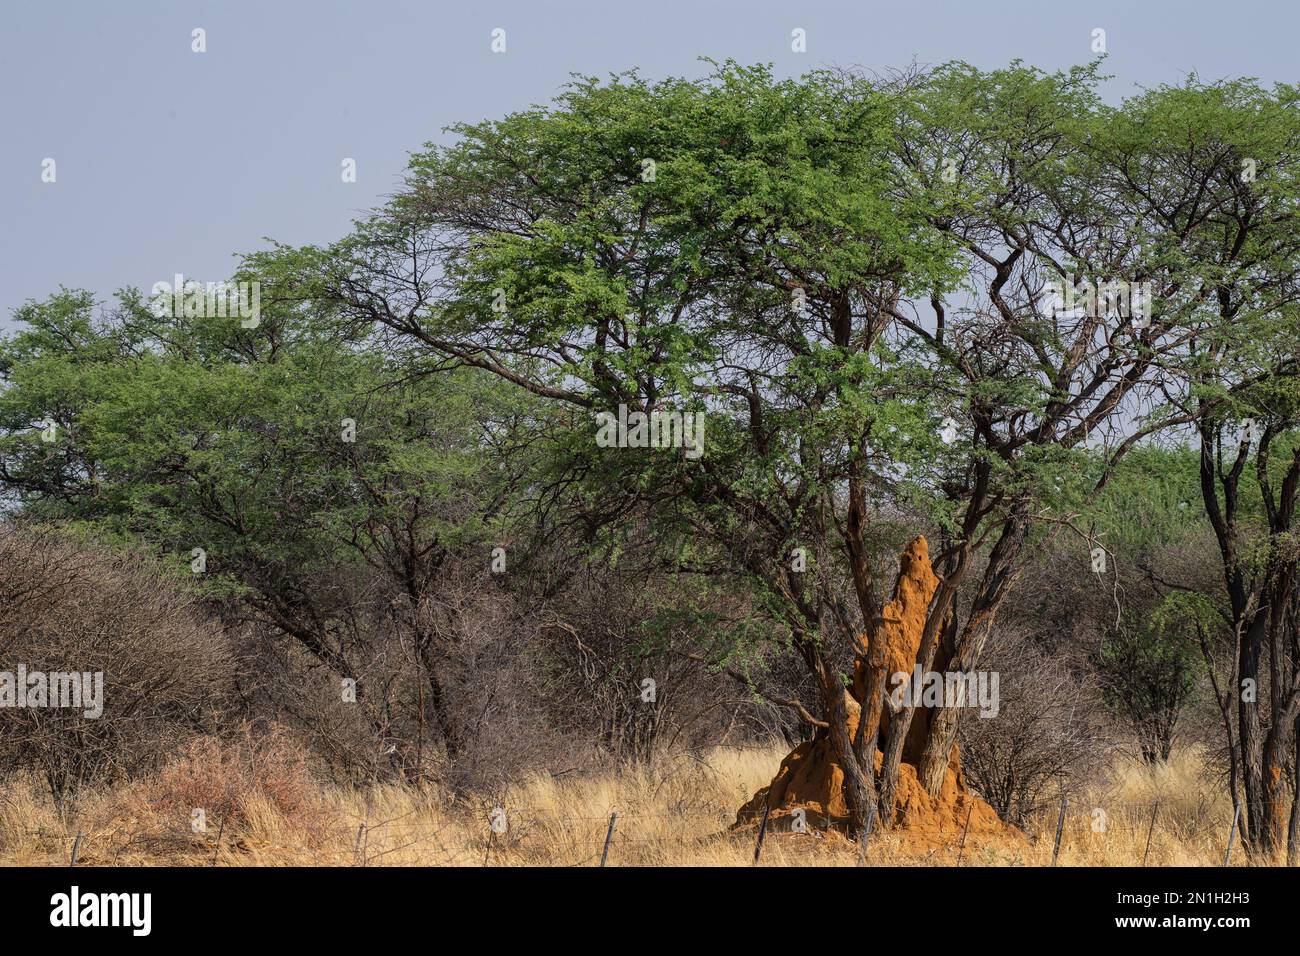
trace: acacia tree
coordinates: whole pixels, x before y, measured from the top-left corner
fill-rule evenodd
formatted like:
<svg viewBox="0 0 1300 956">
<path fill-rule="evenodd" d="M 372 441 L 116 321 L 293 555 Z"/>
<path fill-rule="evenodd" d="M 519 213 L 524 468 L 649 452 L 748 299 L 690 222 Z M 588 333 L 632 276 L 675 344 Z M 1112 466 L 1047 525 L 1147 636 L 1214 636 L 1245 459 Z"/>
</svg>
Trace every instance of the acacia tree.
<svg viewBox="0 0 1300 956">
<path fill-rule="evenodd" d="M 1235 804 L 1243 790 L 1245 843 L 1252 852 L 1268 857 L 1282 845 L 1287 785 L 1283 774 L 1300 712 L 1300 685 L 1296 665 L 1297 622 L 1294 616 L 1298 576 L 1293 523 L 1300 469 L 1297 441 L 1297 298 L 1300 294 L 1300 124 L 1295 87 L 1280 85 L 1269 92 L 1249 80 L 1154 89 L 1111 114 L 1107 161 L 1125 215 L 1139 225 L 1169 279 L 1169 295 L 1189 316 L 1190 335 L 1184 353 L 1163 368 L 1163 383 L 1169 403 L 1195 424 L 1203 506 L 1221 553 L 1228 639 L 1234 663 L 1225 685 L 1215 684 L 1232 758 L 1230 784 Z M 1294 860 L 1300 835 L 1300 806 L 1292 799 L 1290 851 Z"/>
<path fill-rule="evenodd" d="M 1243 837 L 1250 851 L 1266 857 L 1282 848 L 1285 829 L 1291 863 L 1300 851 L 1300 802 L 1296 798 L 1298 778 L 1285 779 L 1288 762 L 1294 771 L 1297 723 L 1300 716 L 1300 626 L 1296 616 L 1300 582 L 1300 552 L 1296 540 L 1295 516 L 1300 478 L 1300 396 L 1287 375 L 1237 394 L 1229 407 L 1199 424 L 1202 500 L 1223 559 L 1223 585 L 1227 603 L 1226 630 L 1232 665 L 1223 682 L 1214 681 L 1230 753 L 1230 787 L 1236 804 L 1239 790 L 1245 813 Z M 1209 375 L 1212 390 L 1239 371 L 1218 363 Z M 1271 357 L 1272 373 L 1295 362 L 1295 352 Z M 1289 788 L 1291 795 L 1290 821 L 1285 807 Z"/>
<path fill-rule="evenodd" d="M 1129 342 L 1091 312 L 1067 322 L 1039 303 L 1045 268 L 1073 256 L 1109 279 L 1133 252 L 1080 197 L 1093 170 L 1075 168 L 1078 137 L 1094 105 L 1089 70 L 1051 78 L 1019 68 L 988 76 L 963 68 L 884 81 L 830 73 L 776 83 L 767 71 L 726 65 L 707 81 L 579 83 L 553 107 L 461 129 L 459 143 L 415 157 L 406 193 L 329 255 L 331 306 L 421 343 L 439 355 L 492 371 L 544 397 L 592 412 L 623 405 L 647 414 L 664 402 L 708 412 L 709 436 L 704 456 L 605 455 L 590 469 L 608 493 L 627 490 L 657 503 L 660 517 L 714 544 L 761 587 L 820 689 L 819 711 L 845 773 L 852 832 L 861 834 L 873 808 L 889 817 L 911 711 L 892 721 L 879 789 L 872 770 L 884 703 L 885 655 L 876 634 L 882 600 L 876 554 L 902 508 L 938 498 L 943 582 L 928 622 L 921 662 L 970 670 L 1009 585 L 1048 476 L 1061 477 L 1071 450 L 1120 409 L 1142 375 L 1130 375 Z M 927 786 L 938 792 L 955 743 L 956 712 L 940 709 L 931 719 L 922 769 Z M 864 673 L 865 707 L 851 741 L 844 673 L 854 662 Z M 981 547 L 989 549 L 985 572 L 962 622 L 954 600 Z M 961 443 L 941 439 L 944 412 L 966 423 Z M 928 299 L 935 318 L 920 319 L 916 303 Z M 792 549 L 807 549 L 809 573 Z"/>
<path fill-rule="evenodd" d="M 847 668 L 862 651 L 883 688 L 883 650 L 858 644 L 865 625 L 869 645 L 881 603 L 872 548 L 885 522 L 872 523 L 871 500 L 896 499 L 900 463 L 924 472 L 943 453 L 936 420 L 924 400 L 927 370 L 884 347 L 891 309 L 902 297 L 946 283 L 950 243 L 930 224 L 917 199 L 903 199 L 888 149 L 897 110 L 892 97 L 857 79 L 822 75 L 814 82 L 775 82 L 767 70 L 724 66 L 704 84 L 672 79 L 652 86 L 632 76 L 573 85 L 556 106 L 462 129 L 459 143 L 414 157 L 407 191 L 326 256 L 330 307 L 419 343 L 440 357 L 482 368 L 586 415 L 620 408 L 647 415 L 663 407 L 708 415 L 703 450 L 598 449 L 591 418 L 577 421 L 571 463 L 608 502 L 614 519 L 630 499 L 680 534 L 682 561 L 707 548 L 754 582 L 820 690 L 815 723 L 828 727 L 846 777 L 853 832 L 863 832 L 876 796 L 872 762 L 881 696 L 874 694 L 854 741 L 848 738 Z"/>
<path fill-rule="evenodd" d="M 973 205 L 935 222 L 961 240 L 970 285 L 957 319 L 943 296 L 932 296 L 929 328 L 913 315 L 899 318 L 959 374 L 979 481 L 956 482 L 968 529 L 980 508 L 995 506 L 994 543 L 964 623 L 951 625 L 937 652 L 923 646 L 922 657 L 952 670 L 972 667 L 1036 519 L 1071 527 L 1071 492 L 1094 502 L 1127 452 L 1152 435 L 1201 421 L 1247 381 L 1239 381 L 1200 404 L 1177 400 L 1179 376 L 1202 361 L 1204 343 L 1276 342 L 1276 311 L 1290 303 L 1294 259 L 1286 193 L 1295 181 L 1286 88 L 1270 96 L 1242 83 L 1235 96 L 1197 83 L 1149 94 L 1111 110 L 1095 100 L 1091 67 L 1052 77 L 1016 67 L 986 75 L 960 65 L 941 69 L 920 88 L 901 160 L 917 174 L 981 182 Z M 941 707 L 930 718 L 920 776 L 933 793 L 948 762 L 957 714 Z M 1269 215 L 1256 216 L 1240 176 L 1246 154 L 1275 174 Z M 971 535 L 959 535 L 927 628 L 927 639 L 939 632 Z M 1097 298 L 1076 309 L 1043 292 L 1046 281 L 1088 286 Z M 1225 276 L 1240 285 L 1252 308 L 1216 309 Z M 1117 280 L 1141 299 L 1119 308 L 1111 296 Z M 1072 459 L 1076 472 L 1063 474 L 1055 467 Z M 1262 375 L 1275 378 L 1286 369 L 1276 366 Z M 1079 548 L 1081 571 L 1087 567 L 1087 550 Z"/>
<path fill-rule="evenodd" d="M 962 453 L 935 489 L 946 502 L 947 523 L 935 567 L 942 579 L 927 620 L 917 662 L 926 670 L 970 671 L 976 666 L 1002 603 L 1025 564 L 1027 547 L 1040 547 L 1066 529 L 1092 537 L 1074 521 L 1100 493 L 1125 455 L 1149 436 L 1194 417 L 1163 402 L 1161 369 L 1186 352 L 1191 311 L 1167 298 L 1175 280 L 1116 202 L 1094 66 L 1051 75 L 1019 66 L 987 73 L 957 63 L 898 84 L 903 102 L 895 159 L 911 192 L 919 185 L 941 201 L 931 204 L 932 225 L 957 244 L 964 280 L 951 289 L 933 288 L 926 297 L 898 303 L 891 311 L 900 340 L 935 371 L 936 400 L 960 427 Z M 937 794 L 953 757 L 960 709 L 948 704 L 927 711 L 918 774 L 931 794 Z M 885 780 L 894 781 L 915 710 L 905 706 L 892 722 L 884 748 Z M 1080 571 L 1088 569 L 1092 540 L 1078 547 Z M 893 791 L 885 790 L 882 809 L 892 809 Z"/>
</svg>

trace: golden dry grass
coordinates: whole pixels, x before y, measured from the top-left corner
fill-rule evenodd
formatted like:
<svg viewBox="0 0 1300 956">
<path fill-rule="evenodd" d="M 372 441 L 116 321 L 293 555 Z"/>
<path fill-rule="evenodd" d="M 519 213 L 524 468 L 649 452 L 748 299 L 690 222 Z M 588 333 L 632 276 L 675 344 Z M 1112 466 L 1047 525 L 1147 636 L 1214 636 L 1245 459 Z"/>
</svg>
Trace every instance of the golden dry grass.
<svg viewBox="0 0 1300 956">
<path fill-rule="evenodd" d="M 531 776 L 498 796 L 452 802 L 436 791 L 384 786 L 361 790 L 322 789 L 299 811 L 288 816 L 257 795 L 243 803 L 241 819 L 224 828 L 219 814 L 209 809 L 207 833 L 193 833 L 188 814 L 154 812 L 135 789 L 84 798 L 75 819 L 64 819 L 32 781 L 12 781 L 0 789 L 0 864 L 65 864 L 78 830 L 82 832 L 78 861 L 85 865 L 325 865 L 598 866 L 611 812 L 619 814 L 608 865 L 752 866 L 755 830 L 729 831 L 737 807 L 771 777 L 783 754 L 782 747 L 746 749 L 720 748 L 702 756 L 678 756 L 654 766 L 592 776 Z M 1220 784 L 1205 779 L 1196 753 L 1183 753 L 1156 770 L 1118 760 L 1106 783 L 1070 801 L 1059 864 L 1099 866 L 1142 864 L 1153 805 L 1160 804 L 1147 865 L 1220 865 L 1232 811 Z M 859 853 L 838 835 L 769 833 L 762 856 L 762 865 L 857 865 Z M 1051 810 L 1036 820 L 1023 838 L 982 845 L 971 840 L 961 852 L 962 865 L 1048 865 L 1057 815 Z M 960 833 L 940 847 L 912 848 L 901 833 L 879 833 L 872 838 L 867 862 L 874 865 L 952 865 L 958 860 Z M 506 809 L 507 832 L 493 835 L 488 819 L 496 805 Z M 1099 807 L 1106 814 L 1104 831 L 1094 827 Z"/>
</svg>

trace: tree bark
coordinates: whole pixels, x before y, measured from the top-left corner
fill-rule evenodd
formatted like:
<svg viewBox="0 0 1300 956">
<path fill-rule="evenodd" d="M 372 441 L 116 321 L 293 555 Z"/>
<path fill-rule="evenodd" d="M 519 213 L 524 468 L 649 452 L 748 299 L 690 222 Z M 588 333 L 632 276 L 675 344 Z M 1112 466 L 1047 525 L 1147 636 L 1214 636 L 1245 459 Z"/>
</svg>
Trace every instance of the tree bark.
<svg viewBox="0 0 1300 956">
<path fill-rule="evenodd" d="M 1016 576 L 1016 559 L 1021 551 L 1028 528 L 1028 506 L 1022 502 L 1014 507 L 1004 523 L 1001 534 L 990 554 L 989 562 L 965 624 L 959 631 L 947 669 L 966 673 L 975 668 L 995 614 Z M 939 797 L 956 742 L 960 708 L 945 703 L 932 712 L 925 745 L 918 770 L 920 783 L 932 797 Z"/>
<path fill-rule="evenodd" d="M 864 839 L 872 809 L 875 805 L 874 760 L 860 761 L 849 737 L 848 726 L 847 692 L 837 674 L 823 662 L 820 667 L 823 687 L 826 700 L 831 744 L 843 772 L 843 791 L 849 816 L 848 837 L 855 842 Z M 859 722 L 863 719 L 860 711 Z"/>
</svg>

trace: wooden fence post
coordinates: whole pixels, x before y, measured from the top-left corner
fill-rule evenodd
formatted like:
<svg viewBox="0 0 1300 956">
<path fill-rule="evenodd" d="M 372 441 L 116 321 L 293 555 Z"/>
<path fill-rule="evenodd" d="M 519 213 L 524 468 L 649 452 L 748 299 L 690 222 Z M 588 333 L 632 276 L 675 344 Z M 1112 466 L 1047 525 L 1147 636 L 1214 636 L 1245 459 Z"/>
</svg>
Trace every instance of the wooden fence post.
<svg viewBox="0 0 1300 956">
<path fill-rule="evenodd" d="M 224 826 L 227 814 L 223 814 L 217 838 L 211 865 L 216 866 L 221 845 L 222 838 L 224 833 Z"/>
<path fill-rule="evenodd" d="M 759 861 L 763 844 L 771 806 L 769 801 L 765 806 L 764 814 L 761 821 L 754 852 L 753 863 L 757 865 Z"/>
<path fill-rule="evenodd" d="M 617 811 L 613 811 L 610 818 L 599 867 L 604 868 L 606 865 L 610 846 L 615 830 L 616 823 L 618 815 Z"/>
<path fill-rule="evenodd" d="M 960 843 L 959 852 L 956 865 L 959 867 L 961 864 L 969 826 L 970 819 L 973 812 L 973 803 L 972 803 L 966 818 Z"/>
<path fill-rule="evenodd" d="M 1142 866 L 1146 867 L 1149 852 L 1152 840 L 1154 826 L 1159 808 L 1159 801 L 1157 801 L 1153 807 L 1143 859 Z"/>
<path fill-rule="evenodd" d="M 1057 863 L 1068 801 L 1068 797 L 1063 794 L 1055 837 L 1054 846 L 1051 865 L 1054 867 Z"/>
<path fill-rule="evenodd" d="M 1235 811 L 1226 851 L 1224 863 L 1225 867 L 1230 865 L 1233 845 L 1238 826 L 1241 806 L 1239 802 L 1235 802 Z"/>
</svg>

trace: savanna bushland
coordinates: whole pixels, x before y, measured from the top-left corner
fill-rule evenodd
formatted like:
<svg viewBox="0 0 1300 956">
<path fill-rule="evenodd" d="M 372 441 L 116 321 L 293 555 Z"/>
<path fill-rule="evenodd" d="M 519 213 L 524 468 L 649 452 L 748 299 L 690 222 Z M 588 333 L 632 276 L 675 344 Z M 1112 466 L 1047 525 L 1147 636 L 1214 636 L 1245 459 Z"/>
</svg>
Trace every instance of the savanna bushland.
<svg viewBox="0 0 1300 956">
<path fill-rule="evenodd" d="M 334 243 L 247 253 L 228 282 L 256 292 L 253 311 L 213 309 L 220 288 L 122 289 L 110 302 L 68 287 L 20 307 L 0 353 L 0 670 L 103 672 L 103 714 L 52 708 L 0 708 L 0 860 L 61 862 L 77 834 L 82 859 L 96 862 L 586 864 L 749 863 L 762 825 L 768 863 L 1048 863 L 1062 819 L 1061 860 L 1076 863 L 1220 863 L 1235 820 L 1239 863 L 1294 863 L 1300 848 L 1300 539 L 1293 528 L 1300 477 L 1300 94 L 1243 80 L 1155 87 L 1111 105 L 1098 94 L 1099 64 L 1051 74 L 1026 66 L 813 72 L 795 80 L 727 61 L 698 78 L 576 80 L 547 105 L 473 124 L 412 155 L 402 186 Z M 958 694 L 901 694 L 913 673 L 983 680 L 979 708 Z"/>
</svg>

